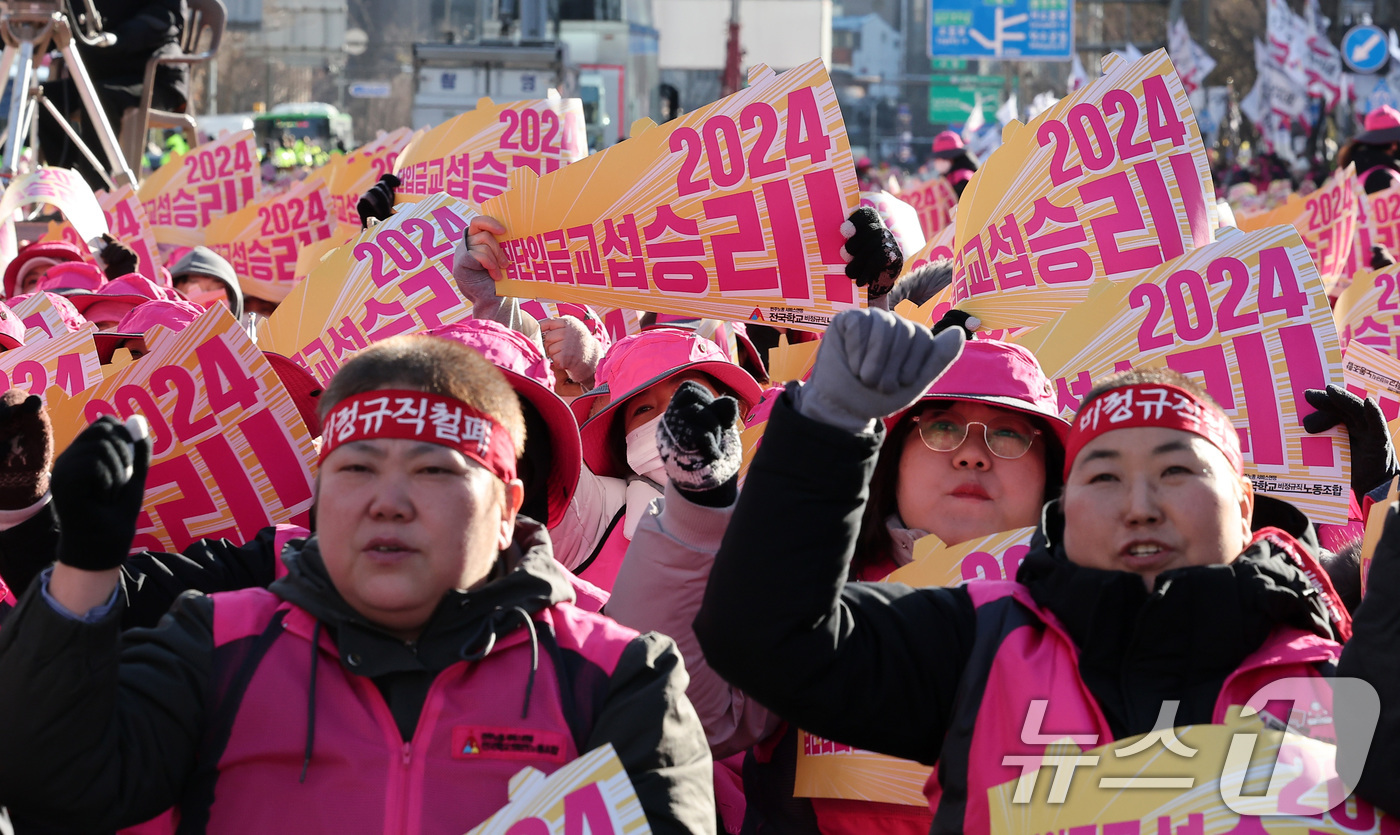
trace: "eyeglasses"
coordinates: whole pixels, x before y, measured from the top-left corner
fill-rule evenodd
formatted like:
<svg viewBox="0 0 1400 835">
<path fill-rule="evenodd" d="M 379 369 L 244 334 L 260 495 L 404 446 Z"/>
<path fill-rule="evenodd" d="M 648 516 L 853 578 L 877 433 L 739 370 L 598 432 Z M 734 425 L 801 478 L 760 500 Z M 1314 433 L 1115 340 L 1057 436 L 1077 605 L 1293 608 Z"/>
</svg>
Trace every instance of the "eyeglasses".
<svg viewBox="0 0 1400 835">
<path fill-rule="evenodd" d="M 921 439 L 926 446 L 933 451 L 950 452 L 957 450 L 966 439 L 971 426 L 981 426 L 987 448 L 994 456 L 1004 459 L 1016 459 L 1025 455 L 1041 432 L 1031 427 L 1026 421 L 1011 417 L 996 419 L 989 423 L 963 420 L 950 411 L 942 410 L 931 410 L 915 417 Z"/>
</svg>

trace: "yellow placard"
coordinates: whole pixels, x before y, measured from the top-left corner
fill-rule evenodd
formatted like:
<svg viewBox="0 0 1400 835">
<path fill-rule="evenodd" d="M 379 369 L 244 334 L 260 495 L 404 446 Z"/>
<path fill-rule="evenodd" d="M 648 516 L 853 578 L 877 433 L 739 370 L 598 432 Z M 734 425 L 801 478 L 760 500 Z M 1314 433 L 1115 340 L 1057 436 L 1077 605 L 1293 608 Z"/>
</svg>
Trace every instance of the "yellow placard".
<svg viewBox="0 0 1400 835">
<path fill-rule="evenodd" d="M 915 208 L 919 215 L 921 225 L 927 239 L 931 238 L 944 228 L 952 226 L 953 220 L 953 213 L 959 201 L 951 185 L 943 177 L 937 177 L 901 191 L 899 197 Z"/>
<path fill-rule="evenodd" d="M 488 97 L 478 100 L 477 107 L 419 135 L 399 154 L 394 170 L 403 182 L 395 194 L 399 201 L 413 201 L 443 191 L 461 200 L 479 205 L 506 191 L 510 171 L 525 169 L 542 176 L 588 156 L 582 100 L 555 98 L 494 104 Z"/>
<path fill-rule="evenodd" d="M 175 155 L 142 182 L 137 193 L 143 205 L 157 241 L 174 246 L 196 246 L 204 243 L 204 231 L 215 218 L 234 213 L 260 197 L 261 178 L 253 131 L 246 130 L 197 146 L 184 155 Z"/>
<path fill-rule="evenodd" d="M 1068 743 L 1046 747 L 1046 763 L 988 791 L 991 834 L 998 835 L 1057 832 L 1114 835 L 1170 833 L 1181 835 L 1380 835 L 1394 830 L 1395 822 L 1363 800 L 1347 799 L 1335 772 L 1335 746 L 1295 734 L 1266 729 L 1258 720 L 1240 721 L 1232 709 L 1231 724 L 1187 726 L 1128 738 L 1085 752 Z"/>
<path fill-rule="evenodd" d="M 11 306 L 11 310 L 26 327 L 25 344 L 65 335 L 69 333 L 60 313 L 45 293 L 33 293 L 26 299 Z"/>
<path fill-rule="evenodd" d="M 444 193 L 401 208 L 391 218 L 364 231 L 319 262 L 306 279 L 297 284 L 277 311 L 260 325 L 259 346 L 290 357 L 326 384 L 347 357 L 367 344 L 396 335 L 421 331 L 468 317 L 472 311 L 456 290 L 448 262 L 475 212 L 467 205 Z"/>
<path fill-rule="evenodd" d="M 311 435 L 273 368 L 225 308 L 218 304 L 177 334 L 158 325 L 145 335 L 149 352 L 98 384 L 71 397 L 56 396 L 58 389 L 50 389 L 49 412 L 58 451 L 98 416 L 143 414 L 151 424 L 153 455 L 132 551 L 178 552 L 199 538 L 226 538 L 234 542 L 248 542 L 265 526 L 286 523 L 309 510 L 312 502 L 312 475 L 316 452 Z"/>
<path fill-rule="evenodd" d="M 1099 284 L 1093 296 L 1054 321 L 1014 338 L 1034 353 L 1056 388 L 1062 415 L 1070 418 L 1097 379 L 1132 366 L 1168 366 L 1203 383 L 1239 430 L 1246 471 L 1258 491 L 1291 502 L 1316 522 L 1346 524 L 1350 501 L 1350 450 L 1340 429 L 1313 436 L 1303 430 L 1300 417 L 1312 412 L 1302 393 L 1342 379 L 1341 354 L 1328 300 L 1306 249 L 1293 226 L 1279 226 L 1248 234 L 1236 232 L 1127 282 Z"/>
<path fill-rule="evenodd" d="M 1356 273 L 1350 283 L 1337 299 L 1333 313 L 1342 348 L 1347 349 L 1355 341 L 1387 354 L 1400 356 L 1400 266 L 1393 265 L 1377 270 L 1367 270 Z"/>
<path fill-rule="evenodd" d="M 800 729 L 793 796 L 800 797 L 842 799 L 926 807 L 928 803 L 922 789 L 932 773 L 932 768 L 913 762 L 883 755 L 826 740 Z"/>
<path fill-rule="evenodd" d="M 11 218 L 16 208 L 36 203 L 46 204 L 59 209 L 67 222 L 75 228 L 81 241 L 94 241 L 109 230 L 102 208 L 91 188 L 75 170 L 60 168 L 42 167 L 34 171 L 14 178 L 5 189 L 0 201 L 0 218 Z"/>
<path fill-rule="evenodd" d="M 1355 339 L 1345 350 L 1343 356 L 1344 383 L 1348 390 L 1362 398 L 1369 396 L 1376 399 L 1387 422 L 1393 442 L 1400 442 L 1400 358 L 1378 351 Z"/>
<path fill-rule="evenodd" d="M 1100 279 L 1127 280 L 1211 241 L 1217 218 L 1209 162 L 1186 94 L 1164 50 L 1158 50 L 1135 62 L 1115 62 L 1101 77 L 1063 99 L 1025 126 L 1014 121 L 1003 130 L 1003 142 L 967 184 L 956 215 L 954 298 L 959 307 L 977 315 L 987 328 L 1011 328 L 1045 323 L 1085 298 Z"/>
<path fill-rule="evenodd" d="M 50 402 L 56 396 L 77 394 L 100 384 L 103 379 L 100 360 L 93 339 L 96 327 L 87 322 L 81 330 L 69 334 L 61 325 L 57 335 L 51 338 L 38 335 L 23 346 L 0 353 L 0 391 L 17 386 Z"/>
<path fill-rule="evenodd" d="M 817 341 L 790 343 L 785 335 L 780 335 L 778 345 L 770 350 L 768 367 L 770 379 L 777 381 L 804 380 L 812 369 L 821 343 Z"/>
<path fill-rule="evenodd" d="M 1373 246 L 1380 246 L 1392 253 L 1400 252 L 1400 185 L 1372 194 L 1366 194 L 1360 177 L 1353 177 L 1352 181 L 1356 197 L 1357 214 L 1353 249 L 1344 274 L 1331 292 L 1334 297 L 1344 290 L 1352 275 L 1370 268 Z"/>
<path fill-rule="evenodd" d="M 511 778 L 509 790 L 510 803 L 466 835 L 577 835 L 611 833 L 618 835 L 650 835 L 651 830 L 631 782 L 612 745 L 606 744 L 581 756 L 547 776 L 533 768 L 524 769 Z"/>
<path fill-rule="evenodd" d="M 838 311 L 864 306 L 864 298 L 844 272 L 842 224 L 859 201 L 857 182 L 839 106 L 823 63 L 815 60 L 777 75 L 765 67 L 754 68 L 748 88 L 660 126 L 639 122 L 629 140 L 541 178 L 528 171 L 513 172 L 511 190 L 481 207 L 484 213 L 501 219 L 509 231 L 502 244 L 510 261 L 501 293 L 726 320 L 747 320 L 808 330 L 822 330 Z"/>
<path fill-rule="evenodd" d="M 215 219 L 205 231 L 206 245 L 229 261 L 237 274 L 243 290 L 259 298 L 280 303 L 290 293 L 297 280 L 296 269 L 299 249 L 331 238 L 335 220 L 330 214 L 330 193 L 321 177 L 312 177 L 295 184 L 284 193 L 249 204 L 235 213 Z"/>
<path fill-rule="evenodd" d="M 950 546 L 933 536 L 925 536 L 914 543 L 913 561 L 888 575 L 884 581 L 902 583 L 916 587 L 955 586 L 967 581 L 980 579 L 1001 580 L 1015 580 L 1017 570 L 1029 551 L 1029 546 L 1035 527 L 1025 527 L 999 533 Z"/>
<path fill-rule="evenodd" d="M 953 226 L 946 226 L 927 241 L 925 247 L 913 256 L 906 259 L 901 274 L 901 278 L 918 269 L 932 262 L 943 259 L 951 259 L 953 254 L 953 240 L 954 230 Z"/>
<path fill-rule="evenodd" d="M 383 174 L 393 172 L 399 155 L 415 135 L 409 128 L 404 127 L 388 133 L 344 156 L 335 159 L 323 168 L 331 195 L 334 216 L 343 225 L 359 228 L 360 219 L 355 207 L 359 198 L 380 179 Z"/>
<path fill-rule="evenodd" d="M 1269 212 L 1238 217 L 1239 229 L 1252 231 L 1289 223 L 1297 229 L 1313 259 L 1324 286 L 1329 292 L 1342 276 L 1347 275 L 1358 218 L 1358 202 L 1354 165 L 1334 173 L 1322 188 L 1304 197 L 1292 194 L 1285 204 Z"/>
</svg>

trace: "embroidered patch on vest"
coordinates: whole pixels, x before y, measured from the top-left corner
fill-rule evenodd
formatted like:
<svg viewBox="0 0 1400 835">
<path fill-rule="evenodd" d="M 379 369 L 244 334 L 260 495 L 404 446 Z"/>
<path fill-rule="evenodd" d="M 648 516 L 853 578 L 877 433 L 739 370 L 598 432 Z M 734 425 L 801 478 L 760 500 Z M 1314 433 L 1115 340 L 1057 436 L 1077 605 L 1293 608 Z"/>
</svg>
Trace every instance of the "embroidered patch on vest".
<svg viewBox="0 0 1400 835">
<path fill-rule="evenodd" d="M 562 763 L 567 760 L 566 736 L 562 733 L 536 729 L 471 726 L 454 726 L 452 732 L 452 756 L 457 759 L 491 758 L 496 759 L 529 760 L 547 759 Z"/>
</svg>

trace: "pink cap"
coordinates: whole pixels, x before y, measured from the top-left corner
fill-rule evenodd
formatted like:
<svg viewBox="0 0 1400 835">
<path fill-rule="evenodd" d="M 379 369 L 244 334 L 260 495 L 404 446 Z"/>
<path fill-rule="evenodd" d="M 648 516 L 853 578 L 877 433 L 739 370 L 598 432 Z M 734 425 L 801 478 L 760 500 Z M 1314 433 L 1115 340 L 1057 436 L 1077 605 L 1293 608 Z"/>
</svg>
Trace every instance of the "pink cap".
<svg viewBox="0 0 1400 835">
<path fill-rule="evenodd" d="M 22 321 L 17 317 L 8 305 L 0 301 L 0 350 L 8 350 L 24 346 L 24 336 L 26 328 Z"/>
<path fill-rule="evenodd" d="M 1388 105 L 1384 105 L 1367 113 L 1364 123 L 1365 131 L 1371 131 L 1395 128 L 1400 128 L 1400 112 Z"/>
<path fill-rule="evenodd" d="M 132 308 L 122 319 L 114 331 L 95 334 L 94 338 L 102 364 L 109 362 L 115 350 L 128 340 L 143 337 L 152 327 L 161 326 L 177 332 L 182 330 L 205 313 L 204 309 L 188 301 L 175 301 L 163 299 L 145 301 Z"/>
<path fill-rule="evenodd" d="M 322 427 L 318 412 L 319 398 L 324 389 L 311 373 L 287 357 L 272 352 L 264 351 L 263 353 L 289 394 L 301 417 L 314 438 L 322 435 Z"/>
<path fill-rule="evenodd" d="M 100 290 L 109 281 L 97 266 L 84 262 L 66 262 L 50 267 L 43 278 L 39 282 L 36 289 L 40 291 L 63 289 L 75 289 L 93 292 Z"/>
<path fill-rule="evenodd" d="M 68 299 L 62 295 L 52 292 L 43 292 L 48 300 L 58 312 L 67 332 L 72 333 L 82 329 L 87 322 Z M 37 294 L 31 293 L 15 297 L 10 300 L 10 304 L 15 307 Z M 26 320 L 26 327 L 32 327 L 33 316 Z"/>
<path fill-rule="evenodd" d="M 65 241 L 40 241 L 21 248 L 16 256 L 6 267 L 4 274 L 4 292 L 6 297 L 14 295 L 25 277 L 32 269 L 51 266 L 58 263 L 84 261 L 83 252 L 76 246 Z"/>
<path fill-rule="evenodd" d="M 1055 390 L 1033 354 L 1022 346 L 994 340 L 974 339 L 966 342 L 962 354 L 933 384 L 922 400 L 951 400 L 977 402 L 998 406 L 1038 417 L 1046 421 L 1064 446 L 1071 425 L 1061 417 Z M 886 420 L 891 427 L 905 412 Z"/>
<path fill-rule="evenodd" d="M 553 391 L 554 378 L 548 362 L 537 345 L 522 334 L 492 321 L 469 319 L 452 324 L 442 325 L 428 331 L 426 335 L 449 339 L 477 351 L 500 370 L 520 398 L 534 407 L 544 421 L 548 430 L 552 454 L 547 477 L 548 528 L 563 522 L 569 504 L 577 488 L 582 468 L 582 454 L 577 421 L 567 405 Z"/>
<path fill-rule="evenodd" d="M 623 461 L 623 451 L 612 449 L 612 429 L 626 400 L 645 389 L 687 371 L 704 372 L 737 394 L 741 404 L 741 413 L 747 413 L 762 398 L 762 389 L 750 374 L 731 362 L 723 351 L 714 343 L 692 332 L 671 328 L 655 328 L 619 340 L 607 353 L 597 369 L 596 378 L 600 388 L 607 387 L 608 404 L 583 423 L 581 431 L 585 461 L 595 474 L 623 478 L 630 470 Z M 595 398 L 602 394 L 596 389 L 585 396 Z"/>
<path fill-rule="evenodd" d="M 182 296 L 172 289 L 163 288 L 140 274 L 133 273 L 121 276 L 107 283 L 94 293 L 68 295 L 70 300 L 82 315 L 90 321 L 120 320 L 134 307 L 150 300 L 185 300 Z"/>
<path fill-rule="evenodd" d="M 937 134 L 933 141 L 932 148 L 933 152 L 944 152 L 957 150 L 961 150 L 965 147 L 962 138 L 958 133 L 951 131 L 944 131 Z"/>
</svg>

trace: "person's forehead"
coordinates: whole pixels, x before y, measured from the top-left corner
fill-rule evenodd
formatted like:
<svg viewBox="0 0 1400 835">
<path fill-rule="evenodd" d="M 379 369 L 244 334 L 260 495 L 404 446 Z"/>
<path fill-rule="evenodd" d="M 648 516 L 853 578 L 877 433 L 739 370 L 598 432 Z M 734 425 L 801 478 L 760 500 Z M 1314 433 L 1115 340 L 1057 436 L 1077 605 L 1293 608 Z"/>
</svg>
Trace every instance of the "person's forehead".
<svg viewBox="0 0 1400 835">
<path fill-rule="evenodd" d="M 1022 418 L 1029 421 L 1029 417 L 1015 410 L 980 402 L 959 400 L 949 400 L 945 401 L 933 401 L 929 405 L 932 409 L 946 411 L 968 420 L 987 420 L 1001 418 Z"/>
<path fill-rule="evenodd" d="M 1083 446 L 1079 454 L 1079 461 L 1094 453 L 1110 453 L 1120 457 L 1147 457 L 1186 450 L 1202 453 L 1216 448 L 1208 441 L 1199 435 L 1179 429 L 1164 427 L 1146 426 L 1111 430 L 1098 435 Z"/>
</svg>

